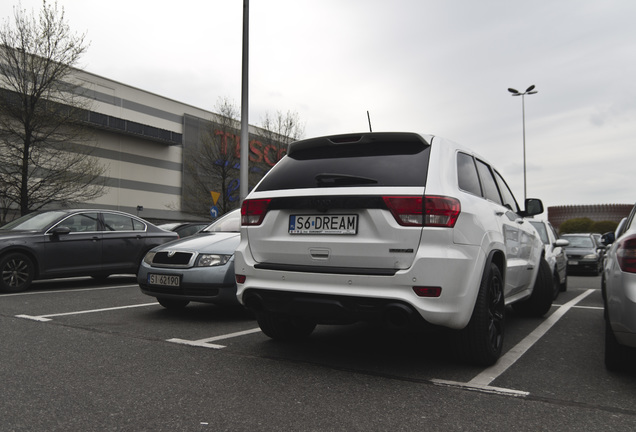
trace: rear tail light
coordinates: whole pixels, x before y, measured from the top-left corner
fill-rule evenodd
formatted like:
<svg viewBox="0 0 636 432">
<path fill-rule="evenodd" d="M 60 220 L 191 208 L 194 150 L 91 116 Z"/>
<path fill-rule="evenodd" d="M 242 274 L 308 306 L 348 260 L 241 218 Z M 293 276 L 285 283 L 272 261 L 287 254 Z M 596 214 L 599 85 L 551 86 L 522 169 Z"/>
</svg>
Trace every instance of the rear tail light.
<svg viewBox="0 0 636 432">
<path fill-rule="evenodd" d="M 618 241 L 618 245 L 616 251 L 617 260 L 620 267 L 622 271 L 632 273 L 636 273 L 636 236 L 631 236 L 624 239 Z"/>
<path fill-rule="evenodd" d="M 454 227 L 460 213 L 460 202 L 454 198 L 439 196 L 414 197 L 410 196 L 388 196 L 382 198 L 398 223 L 404 226 L 423 226 L 446 227 Z"/>
<path fill-rule="evenodd" d="M 246 280 L 246 275 L 244 275 L 236 274 L 235 277 L 236 282 L 239 284 L 244 284 Z"/>
<path fill-rule="evenodd" d="M 269 199 L 256 199 L 254 200 L 244 200 L 241 209 L 241 222 L 243 226 L 256 226 L 261 224 L 267 212 L 269 204 L 271 200 Z"/>
</svg>

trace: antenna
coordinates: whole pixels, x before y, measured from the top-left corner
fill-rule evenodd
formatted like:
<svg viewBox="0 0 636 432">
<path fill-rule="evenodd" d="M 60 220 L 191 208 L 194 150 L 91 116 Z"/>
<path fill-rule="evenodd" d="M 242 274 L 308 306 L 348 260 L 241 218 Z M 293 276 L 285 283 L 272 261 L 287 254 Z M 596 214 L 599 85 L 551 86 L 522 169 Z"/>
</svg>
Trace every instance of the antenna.
<svg viewBox="0 0 636 432">
<path fill-rule="evenodd" d="M 367 115 L 368 119 L 369 127 L 370 132 L 372 132 L 372 129 L 370 115 L 368 109 L 367 111 Z"/>
</svg>

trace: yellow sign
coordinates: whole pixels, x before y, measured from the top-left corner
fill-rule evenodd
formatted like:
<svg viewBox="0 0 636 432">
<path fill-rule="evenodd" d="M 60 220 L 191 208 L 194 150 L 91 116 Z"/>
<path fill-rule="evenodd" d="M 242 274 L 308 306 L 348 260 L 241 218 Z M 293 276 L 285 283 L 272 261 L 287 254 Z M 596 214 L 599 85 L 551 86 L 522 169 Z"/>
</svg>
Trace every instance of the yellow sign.
<svg viewBox="0 0 636 432">
<path fill-rule="evenodd" d="M 210 191 L 213 201 L 214 205 L 216 205 L 221 194 L 217 192 Z"/>
</svg>

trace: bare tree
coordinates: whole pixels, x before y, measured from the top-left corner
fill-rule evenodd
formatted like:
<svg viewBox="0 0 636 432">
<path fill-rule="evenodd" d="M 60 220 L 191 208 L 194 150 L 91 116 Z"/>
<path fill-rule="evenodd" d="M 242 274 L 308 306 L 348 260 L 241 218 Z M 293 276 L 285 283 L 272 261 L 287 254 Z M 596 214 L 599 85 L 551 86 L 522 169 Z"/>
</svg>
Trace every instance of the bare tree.
<svg viewBox="0 0 636 432">
<path fill-rule="evenodd" d="M 91 154 L 93 147 L 89 130 L 84 123 L 91 104 L 83 97 L 74 74 L 76 64 L 87 49 L 84 35 L 72 33 L 64 17 L 64 10 L 55 3 L 51 6 L 45 0 L 37 17 L 33 11 L 29 14 L 19 7 L 14 8 L 14 20 L 5 19 L 0 31 L 0 175 L 1 203 L 18 208 L 23 215 L 52 203 L 62 205 L 92 199 L 103 195 L 105 188 L 101 177 L 105 170 Z"/>
<path fill-rule="evenodd" d="M 210 122 L 199 119 L 187 119 L 191 124 L 191 131 L 198 130 L 199 138 L 196 145 L 186 146 L 184 159 L 183 206 L 184 210 L 197 214 L 206 214 L 213 203 L 211 192 L 219 195 L 216 204 L 220 215 L 240 206 L 240 109 L 226 98 L 220 98 L 215 106 L 216 118 Z M 262 126 L 249 138 L 249 169 L 248 180 L 251 189 L 263 176 L 285 153 L 288 143 L 300 137 L 304 131 L 296 113 L 283 114 L 279 112 L 275 115 L 266 115 Z"/>
<path fill-rule="evenodd" d="M 269 158 L 275 157 L 274 162 L 277 162 L 286 152 L 288 144 L 301 138 L 304 134 L 304 125 L 300 120 L 298 113 L 289 111 L 285 113 L 278 111 L 274 114 L 266 113 L 260 125 L 259 136 L 265 148 L 276 148 L 275 155 L 268 155 Z"/>
<path fill-rule="evenodd" d="M 216 203 L 220 215 L 238 207 L 240 154 L 237 130 L 240 126 L 240 114 L 236 106 L 226 98 L 220 98 L 215 106 L 216 118 L 214 122 L 206 124 L 202 132 L 198 147 L 186 149 L 185 168 L 189 175 L 189 181 L 185 182 L 184 206 L 187 210 L 197 213 L 207 213 L 214 203 L 211 194 L 218 193 L 219 197 Z"/>
</svg>

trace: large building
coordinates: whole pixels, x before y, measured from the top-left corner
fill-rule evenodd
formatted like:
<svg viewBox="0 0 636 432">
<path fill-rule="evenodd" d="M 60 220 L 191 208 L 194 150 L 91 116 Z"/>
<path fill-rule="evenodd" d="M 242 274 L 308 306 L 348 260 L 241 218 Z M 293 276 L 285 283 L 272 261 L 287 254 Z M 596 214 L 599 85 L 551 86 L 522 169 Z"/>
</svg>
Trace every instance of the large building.
<svg viewBox="0 0 636 432">
<path fill-rule="evenodd" d="M 191 173 L 186 169 L 188 157 L 196 157 L 195 150 L 206 132 L 212 130 L 217 134 L 222 134 L 224 141 L 239 141 L 239 129 L 229 132 L 226 127 L 223 131 L 213 129 L 217 125 L 228 121 L 217 114 L 84 71 L 76 70 L 73 77 L 79 82 L 82 95 L 88 103 L 83 124 L 92 131 L 92 139 L 85 144 L 94 147 L 92 153 L 106 169 L 102 179 L 107 186 L 105 195 L 88 202 L 77 203 L 78 206 L 109 208 L 133 213 L 153 221 L 210 219 L 215 199 L 221 191 L 210 190 L 206 198 L 202 198 L 206 212 L 194 211 L 185 204 L 188 200 L 185 185 Z M 261 175 L 284 154 L 283 145 L 265 145 L 256 133 L 260 129 L 250 126 L 250 163 Z M 233 197 L 238 207 L 238 179 L 230 186 L 236 191 Z M 237 179 L 238 173 L 239 165 L 235 165 Z"/>
<path fill-rule="evenodd" d="M 548 220 L 557 230 L 561 224 L 569 219 L 580 218 L 588 218 L 595 222 L 608 221 L 619 223 L 621 219 L 628 216 L 634 204 L 601 204 L 597 205 L 576 205 L 554 206 L 548 208 Z"/>
</svg>

